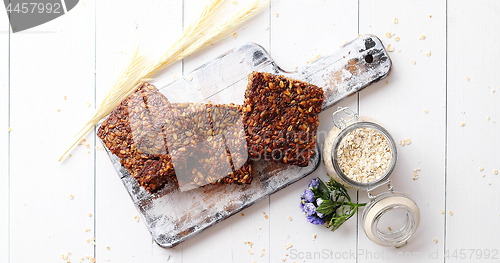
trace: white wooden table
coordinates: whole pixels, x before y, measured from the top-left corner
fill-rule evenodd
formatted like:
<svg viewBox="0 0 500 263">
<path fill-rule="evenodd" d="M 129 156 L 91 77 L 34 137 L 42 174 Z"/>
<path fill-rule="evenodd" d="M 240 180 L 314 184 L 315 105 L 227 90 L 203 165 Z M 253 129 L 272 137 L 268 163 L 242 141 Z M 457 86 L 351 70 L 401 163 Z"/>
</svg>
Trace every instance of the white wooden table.
<svg viewBox="0 0 500 263">
<path fill-rule="evenodd" d="M 74 135 L 89 118 L 100 101 L 117 62 L 124 57 L 137 31 L 142 46 L 167 46 L 177 38 L 183 28 L 201 8 L 204 0 L 109 0 L 105 1 L 83 0 L 65 16 L 24 32 L 11 34 L 6 13 L 0 9 L 0 121 L 3 126 L 0 138 L 0 262 L 65 262 L 60 255 L 69 255 L 70 262 L 79 262 L 88 255 L 100 262 L 273 262 L 332 262 L 499 262 L 500 238 L 500 175 L 494 175 L 493 170 L 500 170 L 500 81 L 497 68 L 500 57 L 500 1 L 405 1 L 277 0 L 242 29 L 235 39 L 231 37 L 169 68 L 167 74 L 174 78 L 246 42 L 255 42 L 266 48 L 281 67 L 288 69 L 303 65 L 316 56 L 331 54 L 341 45 L 361 34 L 369 33 L 379 36 L 386 46 L 391 43 L 395 51 L 390 53 L 393 65 L 390 76 L 340 103 L 381 121 L 387 126 L 397 141 L 410 137 L 412 144 L 399 149 L 399 161 L 393 178 L 395 189 L 410 193 L 420 206 L 422 217 L 419 230 L 406 246 L 399 249 L 376 246 L 367 239 L 360 224 L 360 216 L 352 219 L 334 233 L 325 228 L 307 223 L 298 206 L 299 196 L 313 177 L 327 178 L 323 164 L 313 174 L 244 210 L 244 216 L 235 215 L 172 249 L 164 249 L 155 244 L 142 221 L 133 219 L 138 213 L 104 151 L 95 149 L 98 144 L 94 132 L 85 138 L 89 144 L 76 147 L 71 157 L 60 163 L 56 160 L 70 143 Z M 330 115 L 334 108 L 320 115 L 320 131 L 328 131 L 332 126 Z M 365 192 L 350 192 L 361 201 L 367 201 Z M 415 168 L 421 168 L 418 181 L 412 179 Z M 254 243 L 251 248 L 245 241 Z"/>
</svg>

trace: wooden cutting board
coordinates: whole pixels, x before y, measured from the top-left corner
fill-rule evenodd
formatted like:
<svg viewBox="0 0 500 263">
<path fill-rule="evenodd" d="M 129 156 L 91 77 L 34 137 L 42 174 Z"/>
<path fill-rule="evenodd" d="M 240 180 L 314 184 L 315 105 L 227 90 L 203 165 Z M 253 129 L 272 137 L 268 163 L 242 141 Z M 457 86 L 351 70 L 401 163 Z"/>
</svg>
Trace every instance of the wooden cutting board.
<svg viewBox="0 0 500 263">
<path fill-rule="evenodd" d="M 364 35 L 346 44 L 333 54 L 319 59 L 292 72 L 283 71 L 262 47 L 254 43 L 250 43 L 228 52 L 191 72 L 182 78 L 167 84 L 161 78 L 152 82 L 171 102 L 208 102 L 224 104 L 234 103 L 242 105 L 249 75 L 253 71 L 273 73 L 308 82 L 324 89 L 325 98 L 323 105 L 324 110 L 369 85 L 387 76 L 391 68 L 391 61 L 380 40 L 373 35 Z M 254 179 L 250 185 L 211 185 L 183 192 L 171 185 L 166 187 L 153 195 L 137 185 L 135 179 L 120 165 L 119 158 L 107 151 L 118 174 L 156 242 L 163 247 L 172 247 L 260 200 L 265 197 L 278 191 L 310 174 L 319 166 L 321 150 L 316 145 L 316 150 L 307 167 L 303 167 L 260 161 L 254 163 Z"/>
</svg>

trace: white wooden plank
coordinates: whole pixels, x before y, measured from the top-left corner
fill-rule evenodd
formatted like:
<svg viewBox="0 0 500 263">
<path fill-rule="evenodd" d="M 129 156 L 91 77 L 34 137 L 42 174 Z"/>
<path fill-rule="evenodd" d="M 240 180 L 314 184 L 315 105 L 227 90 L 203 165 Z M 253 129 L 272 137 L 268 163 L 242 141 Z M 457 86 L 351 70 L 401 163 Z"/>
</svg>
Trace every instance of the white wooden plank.
<svg viewBox="0 0 500 263">
<path fill-rule="evenodd" d="M 10 31 L 8 18 L 6 12 L 0 12 L 0 67 L 0 85 L 1 89 L 0 94 L 0 121 L 1 125 L 0 146 L 0 175 L 1 173 L 0 180 L 0 262 L 8 262 L 9 242 L 9 195 L 10 191 L 9 186 L 9 167 L 8 150 L 9 132 L 7 127 L 9 127 L 9 86 L 8 82 L 9 78 L 9 37 Z"/>
<path fill-rule="evenodd" d="M 271 18 L 271 54 L 279 66 L 286 70 L 292 70 L 296 67 L 300 67 L 313 60 L 319 55 L 328 55 L 334 53 L 345 41 L 349 41 L 357 37 L 357 2 L 353 1 L 295 1 L 277 1 L 272 5 Z M 334 253 L 355 251 L 356 245 L 356 218 L 351 219 L 335 233 L 324 227 L 313 225 L 307 222 L 299 207 L 300 196 L 312 178 L 319 177 L 325 180 L 329 180 L 322 162 L 319 168 L 311 175 L 271 196 L 269 216 L 270 224 L 270 241 L 269 262 L 277 262 L 284 258 L 289 262 L 315 261 L 324 260 L 339 262 L 355 262 L 355 258 L 348 257 L 336 259 Z M 333 126 L 330 115 L 335 111 L 336 106 L 320 114 L 320 124 L 318 130 L 318 142 L 321 147 L 325 137 Z M 338 105 L 347 106 L 357 109 L 357 94 L 339 103 Z M 356 201 L 356 191 L 350 191 L 351 196 Z M 287 244 L 293 244 L 292 249 L 284 249 Z M 288 217 L 292 218 L 291 222 Z"/>
<path fill-rule="evenodd" d="M 113 75 L 113 71 L 119 69 L 119 64 L 124 59 L 136 40 L 143 51 L 149 48 L 160 50 L 166 50 L 178 37 L 182 31 L 182 0 L 168 1 L 161 1 L 150 0 L 146 1 L 101 1 L 96 4 L 96 65 L 97 99 L 99 103 Z M 137 223 L 133 217 L 140 215 L 113 167 L 105 151 L 96 151 L 96 236 L 97 240 L 96 255 L 97 260 L 116 262 L 165 262 L 170 257 L 175 262 L 179 262 L 182 254 L 182 247 L 169 250 L 158 248 L 142 220 Z M 166 70 L 165 75 L 170 78 L 181 71 L 181 64 L 177 63 Z"/>
<path fill-rule="evenodd" d="M 500 175 L 495 175 L 492 170 L 500 170 L 500 142 L 497 138 L 500 131 L 500 112 L 498 107 L 500 100 L 500 85 L 496 68 L 500 50 L 493 48 L 500 39 L 500 34 L 497 29 L 500 24 L 498 17 L 500 13 L 500 3 L 496 1 L 486 1 L 479 5 L 469 2 L 459 2 L 449 1 L 448 6 L 448 82 L 447 89 L 448 105 L 447 116 L 448 146 L 446 209 L 446 249 L 448 256 L 447 261 L 458 261 L 464 256 L 460 254 L 465 251 L 467 260 L 471 260 L 471 252 L 473 261 L 486 260 L 487 249 L 492 256 L 492 249 L 496 249 L 496 260 L 500 258 L 498 245 L 500 228 L 500 208 L 493 203 L 500 198 Z M 453 210 L 453 217 L 449 214 Z M 480 172 L 480 167 L 485 168 Z M 477 251 L 466 250 L 476 249 Z"/>
<path fill-rule="evenodd" d="M 421 209 L 421 222 L 417 232 L 407 245 L 399 249 L 381 247 L 368 240 L 360 224 L 358 229 L 360 254 L 357 262 L 401 262 L 402 258 L 397 256 L 399 252 L 412 254 L 404 261 L 421 262 L 435 261 L 428 254 L 437 252 L 439 260 L 443 261 L 444 229 L 444 215 L 439 211 L 445 207 L 444 193 L 445 189 L 445 149 L 446 59 L 446 7 L 444 1 L 427 1 L 405 2 L 389 1 L 360 1 L 360 34 L 370 33 L 377 35 L 387 45 L 391 44 L 395 49 L 390 54 L 393 64 L 390 76 L 368 89 L 360 92 L 360 114 L 370 116 L 385 124 L 397 142 L 405 138 L 411 138 L 412 144 L 404 147 L 398 145 L 398 162 L 392 178 L 395 191 L 409 192 Z M 413 180 L 413 169 L 421 168 L 418 180 Z M 360 201 L 368 201 L 367 194 L 360 190 Z M 395 255 L 391 258 L 380 258 L 384 255 Z M 385 35 L 389 31 L 393 35 L 390 39 Z M 422 34 L 426 36 L 425 40 L 418 40 Z M 431 50 L 431 56 L 426 56 L 427 50 Z M 399 23 L 393 22 L 396 17 Z M 437 245 L 433 240 L 438 239 Z M 411 60 L 415 60 L 415 66 Z"/>
<path fill-rule="evenodd" d="M 269 198 L 264 199 L 239 213 L 213 226 L 181 244 L 183 248 L 182 262 L 200 262 L 204 261 L 211 262 L 254 262 L 268 262 L 269 240 L 269 225 L 262 212 L 269 213 Z M 237 48 L 248 42 L 254 42 L 269 50 L 269 31 L 266 30 L 269 24 L 269 11 L 266 7 L 242 28 L 238 30 L 235 38 L 231 36 L 186 59 L 184 65 L 184 70 L 186 74 L 205 63 L 232 49 Z M 184 0 L 185 24 L 186 26 L 201 9 L 207 1 L 199 0 Z M 234 11 L 242 8 L 251 1 L 243 0 L 234 5 L 229 1 L 228 10 Z M 243 243 L 252 242 L 253 246 Z M 227 16 L 229 12 L 221 14 Z M 262 252 L 265 256 L 259 257 Z"/>
<path fill-rule="evenodd" d="M 87 255 L 93 255 L 94 247 L 85 241 L 92 236 L 92 232 L 85 232 L 85 227 L 93 228 L 93 218 L 88 216 L 94 209 L 93 138 L 88 136 L 89 148 L 84 145 L 73 151 L 73 157 L 59 164 L 58 159 L 79 127 L 80 122 L 86 118 L 90 112 L 87 102 L 93 102 L 94 94 L 94 4 L 86 0 L 86 4 L 80 4 L 67 14 L 47 23 L 20 33 L 11 34 L 10 95 L 11 116 L 10 121 L 12 127 L 10 149 L 10 262 L 33 262 L 42 259 L 53 262 L 61 261 L 61 254 L 73 253 L 68 257 L 75 261 Z M 29 253 L 25 252 L 28 244 L 30 248 Z"/>
</svg>

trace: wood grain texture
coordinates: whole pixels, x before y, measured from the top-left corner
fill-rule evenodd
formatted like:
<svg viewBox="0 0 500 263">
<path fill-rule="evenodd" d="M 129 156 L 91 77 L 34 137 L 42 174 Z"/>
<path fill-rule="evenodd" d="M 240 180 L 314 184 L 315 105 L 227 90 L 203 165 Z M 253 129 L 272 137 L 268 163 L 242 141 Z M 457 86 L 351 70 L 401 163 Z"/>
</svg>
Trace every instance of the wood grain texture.
<svg viewBox="0 0 500 263">
<path fill-rule="evenodd" d="M 493 170 L 500 170 L 500 142 L 497 138 L 500 131 L 500 113 L 499 106 L 500 84 L 495 66 L 500 56 L 500 50 L 491 47 L 491 43 L 497 43 L 500 39 L 500 34 L 497 29 L 500 24 L 498 17 L 500 13 L 500 5 L 496 0 L 479 5 L 467 2 L 459 3 L 451 1 L 448 5 L 448 87 L 447 91 L 448 101 L 447 116 L 448 120 L 447 169 L 447 183 L 446 200 L 447 204 L 446 225 L 446 248 L 449 252 L 450 262 L 460 260 L 460 253 L 466 250 L 466 259 L 470 260 L 470 248 L 482 251 L 495 249 L 499 250 L 500 208 L 494 203 L 500 199 L 500 175 L 494 175 Z M 473 261 L 479 260 L 473 255 Z M 453 210 L 453 217 L 448 212 Z M 459 258 L 453 257 L 454 252 Z"/>
<path fill-rule="evenodd" d="M 67 124 L 87 118 L 92 109 L 86 105 L 94 102 L 94 83 L 93 79 L 94 59 L 94 8 L 91 2 L 76 6 L 70 13 L 50 22 L 29 30 L 11 35 L 10 50 L 11 61 L 10 68 L 10 111 L 14 113 L 10 119 L 12 130 L 10 137 L 10 262 L 33 262 L 41 259 L 52 262 L 61 261 L 61 254 L 73 253 L 70 257 L 75 261 L 87 255 L 94 256 L 94 247 L 85 241 L 93 236 L 93 232 L 85 232 L 85 228 L 93 228 L 94 218 L 87 215 L 94 212 L 94 145 L 92 136 L 87 137 L 88 148 L 84 145 L 80 146 L 72 152 L 73 157 L 57 163 L 58 156 L 63 152 L 77 130 L 76 126 Z"/>
<path fill-rule="evenodd" d="M 412 256 L 403 260 L 414 262 L 428 262 L 430 253 L 438 252 L 438 259 L 443 261 L 444 231 L 444 215 L 440 212 L 445 206 L 445 173 L 446 87 L 446 7 L 444 1 L 420 1 L 416 2 L 384 1 L 380 2 L 360 1 L 360 33 L 370 33 L 378 35 L 387 46 L 392 45 L 395 51 L 389 53 L 393 62 L 393 67 L 389 77 L 367 89 L 360 92 L 360 114 L 375 118 L 385 125 L 398 143 L 405 138 L 411 138 L 411 144 L 406 146 L 398 145 L 398 162 L 392 177 L 394 189 L 401 192 L 408 192 L 420 208 L 421 218 L 419 229 L 407 245 L 399 249 L 381 247 L 371 242 L 365 235 L 363 228 L 359 226 L 359 244 L 360 254 L 357 262 L 401 262 L 401 257 L 395 256 L 400 252 L 405 253 L 409 252 Z M 393 252 L 394 257 L 381 259 L 375 256 Z M 362 202 L 369 201 L 365 192 L 359 192 Z M 413 180 L 413 169 L 420 169 L 417 180 Z M 385 35 L 388 31 L 392 34 L 391 38 Z M 421 35 L 426 35 L 425 40 L 420 40 Z M 397 229 L 397 222 L 391 227 Z M 431 56 L 425 55 L 430 50 Z M 406 13 L 402 10 L 413 10 Z M 396 17 L 399 23 L 393 22 Z M 433 240 L 438 239 L 437 245 Z"/>
<path fill-rule="evenodd" d="M 356 1 L 300 1 L 278 1 L 273 4 L 271 10 L 271 55 L 276 61 L 279 66 L 286 70 L 293 71 L 296 66 L 300 67 L 322 55 L 326 56 L 335 52 L 345 41 L 349 41 L 357 36 L 357 13 L 358 7 Z M 336 260 L 334 262 L 356 262 L 354 258 L 335 259 L 335 252 L 355 251 L 356 245 L 356 219 L 350 220 L 340 229 L 334 233 L 324 227 L 313 225 L 307 222 L 305 217 L 299 207 L 300 196 L 307 187 L 311 179 L 317 177 L 327 180 L 324 164 L 322 162 L 319 168 L 312 174 L 270 197 L 269 219 L 270 223 L 270 262 L 281 262 L 282 258 L 290 262 L 301 262 L 309 257 L 315 258 L 316 262 Z M 322 144 L 326 135 L 333 126 L 331 115 L 338 106 L 347 106 L 357 110 L 357 95 L 354 95 L 321 113 L 319 117 L 320 123 L 318 129 L 318 143 Z M 356 191 L 350 191 L 351 196 L 356 200 Z M 294 245 L 290 250 L 284 247 L 288 244 Z"/>
<path fill-rule="evenodd" d="M 5 12 L 0 12 L 0 99 L 0 131 L 1 129 L 0 136 L 0 262 L 9 262 L 9 194 L 10 196 L 9 181 L 10 177 L 9 172 L 9 133 L 8 129 L 9 125 L 9 45 L 10 28 L 8 18 Z"/>
</svg>

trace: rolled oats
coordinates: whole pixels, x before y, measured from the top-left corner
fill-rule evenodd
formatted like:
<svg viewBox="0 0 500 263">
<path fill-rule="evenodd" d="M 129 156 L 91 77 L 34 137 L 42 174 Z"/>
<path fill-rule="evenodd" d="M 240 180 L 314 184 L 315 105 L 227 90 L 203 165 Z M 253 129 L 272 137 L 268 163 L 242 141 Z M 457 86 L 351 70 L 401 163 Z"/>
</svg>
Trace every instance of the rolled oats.
<svg viewBox="0 0 500 263">
<path fill-rule="evenodd" d="M 392 156 L 391 153 L 391 149 L 387 140 L 380 132 L 370 128 L 358 128 L 349 132 L 340 143 L 337 151 L 338 163 L 344 174 L 352 180 L 365 183 L 377 180 L 385 174 L 390 164 Z"/>
</svg>

